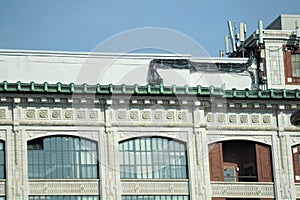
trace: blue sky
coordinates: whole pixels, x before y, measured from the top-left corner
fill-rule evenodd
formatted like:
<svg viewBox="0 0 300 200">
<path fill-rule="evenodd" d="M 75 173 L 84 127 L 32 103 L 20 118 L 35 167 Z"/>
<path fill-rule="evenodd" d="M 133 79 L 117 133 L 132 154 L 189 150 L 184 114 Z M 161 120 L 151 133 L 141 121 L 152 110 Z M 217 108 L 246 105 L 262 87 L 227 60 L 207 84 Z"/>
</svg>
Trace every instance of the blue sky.
<svg viewBox="0 0 300 200">
<path fill-rule="evenodd" d="M 193 1 L 163 0 L 87 0 L 83 1 L 75 0 L 0 0 L 0 49 L 20 49 L 43 50 L 74 51 L 91 51 L 100 43 L 110 37 L 121 32 L 137 28 L 150 27 L 160 27 L 175 30 L 190 37 L 202 46 L 212 56 L 218 56 L 218 49 L 224 49 L 224 35 L 228 34 L 226 21 L 229 20 L 247 23 L 248 36 L 257 28 L 257 20 L 262 19 L 265 27 L 280 14 L 300 14 L 300 0 L 260 0 L 244 1 L 230 0 L 226 1 L 218 0 L 203 1 L 197 0 Z"/>
</svg>

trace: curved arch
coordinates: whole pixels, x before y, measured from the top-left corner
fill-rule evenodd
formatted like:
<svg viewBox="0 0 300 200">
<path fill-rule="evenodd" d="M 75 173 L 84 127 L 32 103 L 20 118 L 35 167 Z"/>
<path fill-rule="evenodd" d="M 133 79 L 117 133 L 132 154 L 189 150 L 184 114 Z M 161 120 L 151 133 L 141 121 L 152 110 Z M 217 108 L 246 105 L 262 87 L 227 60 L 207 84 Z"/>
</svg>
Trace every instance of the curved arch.
<svg viewBox="0 0 300 200">
<path fill-rule="evenodd" d="M 50 132 L 48 133 L 47 131 L 47 133 L 40 135 L 36 135 L 31 137 L 27 139 L 27 142 L 33 141 L 33 140 L 41 138 L 44 138 L 56 136 L 65 137 L 63 136 L 70 137 L 75 137 L 82 138 L 86 140 L 91 140 L 89 141 L 95 142 L 97 143 L 98 141 L 94 138 L 90 137 L 92 136 L 77 133 L 75 132 L 56 132 L 54 133 Z"/>
<path fill-rule="evenodd" d="M 211 180 L 216 181 L 226 181 L 267 182 L 273 182 L 272 164 L 271 147 L 270 145 L 250 140 L 223 140 L 209 145 L 209 152 L 210 172 Z"/>
<path fill-rule="evenodd" d="M 233 141 L 241 141 L 254 142 L 269 146 L 273 146 L 265 141 L 260 140 L 251 138 L 250 140 L 250 138 L 240 137 L 241 138 L 237 137 L 233 137 L 235 138 L 220 138 L 216 140 L 208 142 L 208 146 L 213 144 L 216 143 L 220 142 Z"/>
<path fill-rule="evenodd" d="M 178 141 L 184 143 L 188 143 L 187 138 L 181 137 L 179 136 L 183 136 L 179 134 L 179 132 L 175 134 L 168 134 L 171 132 L 163 132 L 158 135 L 154 132 L 145 132 L 141 137 L 140 133 L 132 134 L 130 133 L 122 135 L 122 137 L 120 137 L 118 142 L 120 143 L 124 141 L 129 140 L 136 138 L 145 137 L 157 137 L 166 138 Z"/>
<path fill-rule="evenodd" d="M 97 142 L 92 141 L 88 139 L 84 139 L 80 137 L 55 135 L 55 136 L 42 137 L 31 140 L 27 142 L 28 164 L 28 174 L 29 178 L 61 178 L 71 178 L 75 179 L 84 178 L 98 178 L 98 157 Z"/>
<path fill-rule="evenodd" d="M 127 141 L 141 138 L 159 138 L 171 140 L 181 143 L 185 145 L 187 144 L 187 142 L 181 139 L 175 138 L 175 137 L 156 135 L 144 135 L 142 136 L 136 136 L 123 139 L 119 140 L 119 144 Z"/>
<path fill-rule="evenodd" d="M 176 140 L 164 137 L 154 136 L 152 137 L 137 137 L 125 140 L 119 143 L 119 150 L 121 157 L 120 164 L 120 168 L 121 178 L 138 179 L 188 179 L 187 164 L 186 143 Z"/>
</svg>

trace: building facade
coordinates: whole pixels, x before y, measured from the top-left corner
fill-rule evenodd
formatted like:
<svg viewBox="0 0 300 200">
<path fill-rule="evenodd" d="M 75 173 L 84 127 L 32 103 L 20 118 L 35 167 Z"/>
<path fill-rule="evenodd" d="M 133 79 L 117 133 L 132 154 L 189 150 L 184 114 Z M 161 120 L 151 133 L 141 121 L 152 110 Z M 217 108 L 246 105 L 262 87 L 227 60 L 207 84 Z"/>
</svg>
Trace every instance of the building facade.
<svg viewBox="0 0 300 200">
<path fill-rule="evenodd" d="M 233 54 L 235 58 L 216 58 L 209 61 L 187 55 L 128 55 L 120 57 L 114 54 L 93 54 L 57 52 L 42 52 L 1 50 L 0 55 L 1 82 L 0 87 L 0 199 L 25 200 L 55 199 L 98 200 L 189 200 L 210 199 L 216 200 L 235 199 L 300 199 L 300 128 L 291 124 L 290 117 L 295 110 L 300 109 L 300 93 L 298 80 L 300 76 L 299 37 L 293 29 L 283 29 L 285 18 L 299 20 L 299 16 L 282 16 L 260 34 L 258 30 L 246 40 L 244 48 L 255 55 L 251 63 L 246 65 L 248 58 L 237 58 L 239 49 Z M 202 70 L 203 66 L 211 66 L 207 63 L 215 63 L 218 69 L 219 84 L 211 85 L 208 78 L 195 85 L 149 84 L 145 83 L 149 63 L 154 60 L 160 66 L 175 67 L 186 65 L 186 60 L 198 70 L 196 74 L 211 77 L 212 70 Z M 93 71 L 99 69 L 99 63 L 103 66 L 110 62 L 109 68 L 100 77 L 86 76 L 85 72 L 89 70 Z M 145 72 L 145 77 L 139 77 L 122 79 L 128 72 L 134 70 Z M 160 78 L 164 78 L 164 83 L 168 83 L 168 77 L 154 67 Z M 190 83 L 192 79 L 188 74 L 184 81 Z M 181 74 L 181 69 L 176 68 L 176 73 Z M 246 85 L 235 87 L 238 82 Z M 262 35 L 263 42 L 258 42 Z"/>
</svg>

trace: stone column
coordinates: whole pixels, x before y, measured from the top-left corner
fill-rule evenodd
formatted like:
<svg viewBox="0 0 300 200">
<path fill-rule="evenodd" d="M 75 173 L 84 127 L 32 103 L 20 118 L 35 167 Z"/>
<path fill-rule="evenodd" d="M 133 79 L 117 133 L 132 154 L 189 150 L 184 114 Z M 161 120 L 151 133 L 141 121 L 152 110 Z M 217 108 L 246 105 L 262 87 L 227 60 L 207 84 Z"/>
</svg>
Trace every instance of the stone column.
<svg viewBox="0 0 300 200">
<path fill-rule="evenodd" d="M 99 178 L 103 180 L 104 181 L 101 181 L 103 185 L 102 197 L 103 199 L 112 200 L 120 200 L 121 196 L 120 191 L 121 186 L 118 169 L 119 169 L 118 162 L 117 163 L 118 156 L 116 156 L 118 153 L 118 143 L 115 131 L 113 130 L 111 125 L 112 117 L 112 112 L 111 103 L 109 99 L 108 101 L 105 110 L 105 135 L 103 136 L 102 147 L 105 151 L 102 151 L 102 168 L 103 168 L 102 172 L 102 177 Z"/>
<path fill-rule="evenodd" d="M 287 136 L 285 135 L 284 128 L 285 124 L 283 111 L 282 113 L 281 109 L 277 115 L 277 122 L 278 128 L 277 135 L 273 135 L 272 138 L 272 150 L 273 164 L 273 168 L 275 192 L 275 198 L 278 199 L 295 199 L 295 195 L 292 191 L 293 186 L 294 184 L 291 180 L 291 173 L 293 173 L 290 169 L 290 162 L 288 162 L 293 157 L 289 158 L 288 156 L 292 156 L 287 152 L 291 149 L 286 147 L 288 147 L 287 140 Z"/>
<path fill-rule="evenodd" d="M 12 107 L 12 119 L 13 124 L 11 132 L 7 132 L 6 151 L 7 164 L 6 165 L 7 169 L 6 170 L 7 174 L 6 185 L 6 199 L 23 200 L 28 198 L 28 191 L 27 187 L 28 183 L 27 166 L 27 146 L 25 136 L 25 130 L 20 125 L 21 108 L 19 107 L 20 99 L 15 97 Z M 35 114 L 34 112 L 26 114 Z"/>
</svg>

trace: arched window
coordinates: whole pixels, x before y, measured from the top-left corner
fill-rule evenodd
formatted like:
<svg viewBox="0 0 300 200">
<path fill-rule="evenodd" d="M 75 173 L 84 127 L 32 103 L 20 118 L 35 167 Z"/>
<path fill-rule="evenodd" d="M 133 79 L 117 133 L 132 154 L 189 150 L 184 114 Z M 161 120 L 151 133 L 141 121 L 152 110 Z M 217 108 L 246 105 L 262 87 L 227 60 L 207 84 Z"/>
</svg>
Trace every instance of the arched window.
<svg viewBox="0 0 300 200">
<path fill-rule="evenodd" d="M 0 141 L 0 179 L 4 179 L 5 177 L 5 153 L 4 142 Z"/>
<path fill-rule="evenodd" d="M 67 178 L 73 179 L 86 178 L 98 178 L 98 169 L 97 144 L 91 141 L 76 137 L 63 136 L 52 136 L 54 137 L 39 138 L 28 142 L 28 174 L 29 178 L 35 178 L 39 179 L 42 178 L 46 179 L 51 178 L 55 179 L 56 178 L 62 179 Z"/>
<path fill-rule="evenodd" d="M 126 179 L 184 179 L 188 178 L 187 171 L 186 146 L 182 143 L 171 139 L 156 137 L 144 137 L 142 138 L 137 138 L 121 142 L 119 145 L 120 157 L 120 168 L 121 178 Z"/>
</svg>

